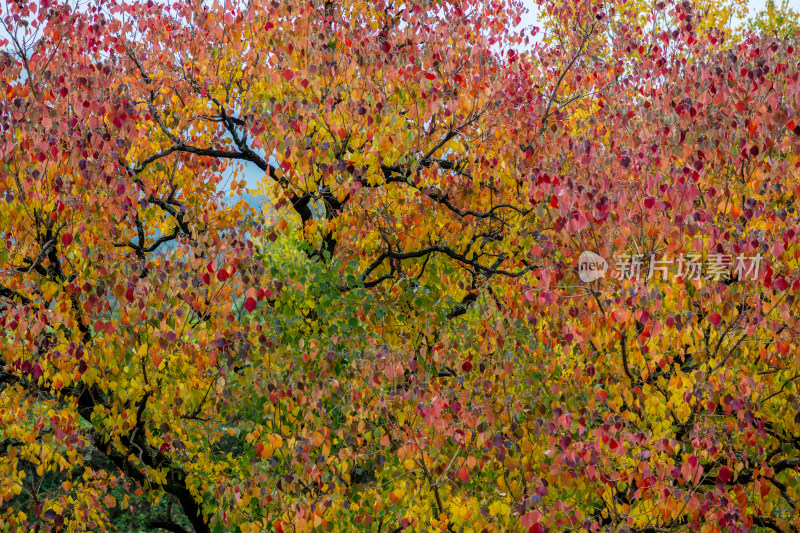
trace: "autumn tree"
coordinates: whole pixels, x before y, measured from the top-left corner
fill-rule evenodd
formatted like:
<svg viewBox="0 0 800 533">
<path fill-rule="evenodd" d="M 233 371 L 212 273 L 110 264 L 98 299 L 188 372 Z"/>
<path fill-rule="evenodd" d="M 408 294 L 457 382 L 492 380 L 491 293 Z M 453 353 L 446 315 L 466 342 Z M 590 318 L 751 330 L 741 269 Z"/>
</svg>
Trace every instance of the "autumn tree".
<svg viewBox="0 0 800 533">
<path fill-rule="evenodd" d="M 762 10 L 755 14 L 753 18 L 749 21 L 749 26 L 754 30 L 770 36 L 774 36 L 778 38 L 790 38 L 797 35 L 798 31 L 798 13 L 792 9 L 788 2 L 784 0 L 778 4 L 773 0 L 767 0 L 766 4 Z"/>
<path fill-rule="evenodd" d="M 0 463 L 1 525 L 8 531 L 97 531 L 113 529 L 121 508 L 150 508 L 149 527 L 172 531 L 639 531 L 796 530 L 800 480 L 800 418 L 797 401 L 797 207 L 800 90 L 796 34 L 748 33 L 733 40 L 693 3 L 657 3 L 633 18 L 626 2 L 541 2 L 548 39 L 518 28 L 525 9 L 516 2 L 351 2 L 99 3 L 82 6 L 45 0 L 7 5 L 2 118 L 2 345 Z M 263 172 L 264 211 L 229 201 L 244 191 L 243 164 Z M 611 264 L 605 276 L 587 282 L 580 258 L 587 251 Z"/>
</svg>

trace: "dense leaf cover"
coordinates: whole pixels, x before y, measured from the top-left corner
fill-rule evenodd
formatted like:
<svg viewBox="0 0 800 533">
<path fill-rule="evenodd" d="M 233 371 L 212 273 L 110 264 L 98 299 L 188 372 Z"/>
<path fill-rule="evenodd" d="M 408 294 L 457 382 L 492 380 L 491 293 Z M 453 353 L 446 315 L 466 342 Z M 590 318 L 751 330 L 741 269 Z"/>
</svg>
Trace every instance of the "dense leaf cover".
<svg viewBox="0 0 800 533">
<path fill-rule="evenodd" d="M 93 2 L 77 6 L 61 0 L 11 1 L 5 6 L 0 101 L 0 528 L 4 531 L 114 531 L 130 513 L 146 514 L 148 529 L 178 532 L 435 531 L 796 531 L 800 526 L 800 365 L 798 339 L 800 144 L 800 55 L 796 21 L 773 10 L 736 31 L 722 29 L 743 4 L 539 1 L 543 30 L 519 29 L 525 8 L 515 0 L 197 2 Z M 244 165 L 262 172 L 263 211 L 236 200 L 245 190 Z"/>
</svg>

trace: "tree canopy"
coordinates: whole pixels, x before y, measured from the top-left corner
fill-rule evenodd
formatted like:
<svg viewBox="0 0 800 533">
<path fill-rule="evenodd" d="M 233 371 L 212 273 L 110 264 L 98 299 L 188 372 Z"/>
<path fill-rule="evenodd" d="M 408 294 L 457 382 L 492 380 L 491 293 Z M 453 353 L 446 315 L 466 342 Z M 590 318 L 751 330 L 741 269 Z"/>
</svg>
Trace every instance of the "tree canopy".
<svg viewBox="0 0 800 533">
<path fill-rule="evenodd" d="M 798 340 L 800 145 L 800 60 L 796 15 L 772 8 L 734 28 L 743 3 L 536 1 L 541 28 L 524 27 L 525 6 L 516 0 L 340 1 L 8 1 L 2 13 L 0 119 L 0 523 L 1 531 L 113 531 L 140 515 L 142 530 L 179 532 L 628 531 L 797 531 L 800 526 L 800 365 Z M 243 202 L 245 167 L 262 172 L 260 209 Z"/>
</svg>

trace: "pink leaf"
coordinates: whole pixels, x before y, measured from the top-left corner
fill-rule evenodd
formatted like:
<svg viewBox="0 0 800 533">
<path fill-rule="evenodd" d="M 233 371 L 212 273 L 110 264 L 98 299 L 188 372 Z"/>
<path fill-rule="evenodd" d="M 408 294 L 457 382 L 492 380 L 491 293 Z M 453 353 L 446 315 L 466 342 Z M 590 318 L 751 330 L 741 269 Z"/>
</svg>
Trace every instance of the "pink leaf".
<svg viewBox="0 0 800 533">
<path fill-rule="evenodd" d="M 535 298 L 534 290 L 530 289 L 529 290 L 525 292 L 525 297 L 529 302 L 533 302 Z"/>
</svg>

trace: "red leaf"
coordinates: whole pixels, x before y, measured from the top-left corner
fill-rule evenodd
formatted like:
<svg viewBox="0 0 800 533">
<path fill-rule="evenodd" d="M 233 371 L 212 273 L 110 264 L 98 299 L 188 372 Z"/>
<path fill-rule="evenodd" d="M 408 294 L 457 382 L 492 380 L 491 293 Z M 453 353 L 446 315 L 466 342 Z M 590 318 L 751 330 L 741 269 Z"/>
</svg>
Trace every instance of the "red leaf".
<svg viewBox="0 0 800 533">
<path fill-rule="evenodd" d="M 730 469 L 726 466 L 722 466 L 718 472 L 717 481 L 718 485 L 725 485 L 731 478 L 731 473 Z"/>
<path fill-rule="evenodd" d="M 469 480 L 469 470 L 465 467 L 461 467 L 458 472 L 458 476 L 461 481 L 465 483 Z"/>
<path fill-rule="evenodd" d="M 471 362 L 467 360 L 462 363 L 462 370 L 465 372 L 469 372 L 472 370 L 473 366 Z"/>
<path fill-rule="evenodd" d="M 255 309 L 256 305 L 256 301 L 254 298 L 250 297 L 248 298 L 247 298 L 244 304 L 244 307 L 248 310 L 246 311 L 251 312 Z"/>
<path fill-rule="evenodd" d="M 134 299 L 134 292 L 132 288 L 128 288 L 126 292 L 126 299 L 130 302 L 132 302 Z"/>
<path fill-rule="evenodd" d="M 43 373 L 42 367 L 37 363 L 38 364 L 33 365 L 32 370 L 31 368 L 31 373 L 34 378 L 37 379 L 41 377 Z"/>
<path fill-rule="evenodd" d="M 283 71 L 283 76 L 287 81 L 291 81 L 294 77 L 295 76 L 294 72 L 288 69 L 287 69 Z"/>
<path fill-rule="evenodd" d="M 66 233 L 62 235 L 62 242 L 64 246 L 69 246 L 73 240 L 73 238 L 71 234 L 70 233 Z"/>
<path fill-rule="evenodd" d="M 223 282 L 229 278 L 229 274 L 228 273 L 225 269 L 221 269 L 217 274 L 217 278 L 219 281 L 223 281 Z"/>
<path fill-rule="evenodd" d="M 722 318 L 720 314 L 716 313 L 712 313 L 709 317 L 710 322 L 716 327 L 720 324 Z"/>
</svg>

